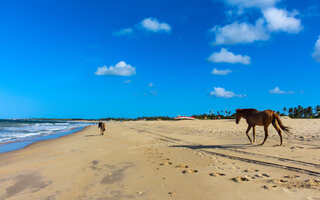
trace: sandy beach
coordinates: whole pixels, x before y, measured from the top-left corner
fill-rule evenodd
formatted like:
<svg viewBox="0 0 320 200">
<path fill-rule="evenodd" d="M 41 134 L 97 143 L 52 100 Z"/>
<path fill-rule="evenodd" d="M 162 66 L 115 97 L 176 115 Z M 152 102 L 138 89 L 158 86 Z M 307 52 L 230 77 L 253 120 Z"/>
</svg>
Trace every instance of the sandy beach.
<svg viewBox="0 0 320 200">
<path fill-rule="evenodd" d="M 105 136 L 100 136 L 96 125 L 90 126 L 79 132 L 59 138 L 35 143 L 25 148 L 16 151 L 0 154 L 0 199 L 44 199 L 48 200 L 61 199 L 91 199 L 98 200 L 141 199 L 248 199 L 304 199 L 313 200 L 320 198 L 320 119 L 283 119 L 283 123 L 292 128 L 293 135 L 284 134 L 284 147 L 279 147 L 279 137 L 273 127 L 269 127 L 270 135 L 265 145 L 261 146 L 249 144 L 245 131 L 247 126 L 244 120 L 238 125 L 232 120 L 165 121 L 108 123 Z M 257 144 L 261 143 L 264 136 L 263 127 L 257 127 Z"/>
</svg>

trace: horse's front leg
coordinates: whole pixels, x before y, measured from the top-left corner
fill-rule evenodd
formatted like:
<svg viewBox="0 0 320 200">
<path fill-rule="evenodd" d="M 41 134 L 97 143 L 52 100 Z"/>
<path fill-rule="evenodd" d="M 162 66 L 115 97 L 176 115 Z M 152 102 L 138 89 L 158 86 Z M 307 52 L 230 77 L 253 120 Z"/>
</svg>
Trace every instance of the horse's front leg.
<svg viewBox="0 0 320 200">
<path fill-rule="evenodd" d="M 268 136 L 268 126 L 264 126 L 265 136 L 264 140 L 263 141 L 260 145 L 262 146 L 265 142 Z"/>
<path fill-rule="evenodd" d="M 251 144 L 252 142 L 252 141 L 248 133 L 249 133 L 250 130 L 252 126 L 250 125 L 249 124 L 246 132 L 246 134 L 250 142 Z"/>
</svg>

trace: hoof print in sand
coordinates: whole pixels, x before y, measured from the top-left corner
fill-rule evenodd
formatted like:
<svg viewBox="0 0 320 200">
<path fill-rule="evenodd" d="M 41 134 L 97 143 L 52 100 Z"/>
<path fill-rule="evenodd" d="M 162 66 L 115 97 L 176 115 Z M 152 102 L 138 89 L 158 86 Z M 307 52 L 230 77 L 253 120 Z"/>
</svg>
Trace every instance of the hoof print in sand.
<svg viewBox="0 0 320 200">
<path fill-rule="evenodd" d="M 197 173 L 198 171 L 199 170 L 187 169 L 185 170 L 183 170 L 182 173 L 184 174 L 193 173 Z"/>
<path fill-rule="evenodd" d="M 249 181 L 249 179 L 245 177 L 235 177 L 230 180 L 233 180 L 235 182 L 239 183 L 240 182 L 244 182 Z"/>
<path fill-rule="evenodd" d="M 215 177 L 222 176 L 226 176 L 226 174 L 217 172 L 213 172 L 215 173 L 211 173 L 208 175 Z"/>
</svg>

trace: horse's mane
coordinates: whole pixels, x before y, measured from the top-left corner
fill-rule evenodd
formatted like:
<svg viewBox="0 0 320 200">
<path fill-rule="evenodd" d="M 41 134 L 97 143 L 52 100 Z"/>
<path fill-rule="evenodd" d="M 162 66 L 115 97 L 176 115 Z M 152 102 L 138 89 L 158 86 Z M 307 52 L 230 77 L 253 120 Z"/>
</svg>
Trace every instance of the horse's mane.
<svg viewBox="0 0 320 200">
<path fill-rule="evenodd" d="M 240 110 L 240 112 L 245 111 L 259 111 L 256 109 L 251 108 L 247 109 L 237 109 L 238 113 Z"/>
<path fill-rule="evenodd" d="M 259 111 L 256 109 L 251 108 L 249 109 L 244 109 L 242 110 L 251 111 Z"/>
<path fill-rule="evenodd" d="M 239 112 L 243 114 L 247 114 L 250 113 L 259 111 L 256 109 L 251 108 L 247 109 L 238 109 L 237 112 Z"/>
</svg>

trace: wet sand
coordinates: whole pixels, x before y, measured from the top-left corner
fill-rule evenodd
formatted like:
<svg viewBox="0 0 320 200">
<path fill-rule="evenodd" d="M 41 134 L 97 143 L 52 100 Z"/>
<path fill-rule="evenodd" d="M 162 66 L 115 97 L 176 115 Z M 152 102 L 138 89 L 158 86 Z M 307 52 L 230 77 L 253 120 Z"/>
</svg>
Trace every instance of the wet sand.
<svg viewBox="0 0 320 200">
<path fill-rule="evenodd" d="M 246 124 L 243 120 L 238 126 L 232 120 L 200 121 L 164 121 L 108 123 L 105 136 L 100 136 L 97 126 L 92 126 L 74 134 L 55 139 L 35 143 L 23 149 L 11 152 L 0 154 L 0 199 L 95 199 L 100 200 L 115 199 L 239 199 L 320 199 L 320 120 L 288 119 L 282 119 L 285 125 L 292 127 L 293 135 L 284 134 L 284 147 L 279 147 L 279 137 L 273 127 L 269 127 L 270 135 L 264 146 L 250 144 L 245 134 Z M 263 127 L 257 127 L 257 143 L 261 143 L 264 136 Z"/>
</svg>

